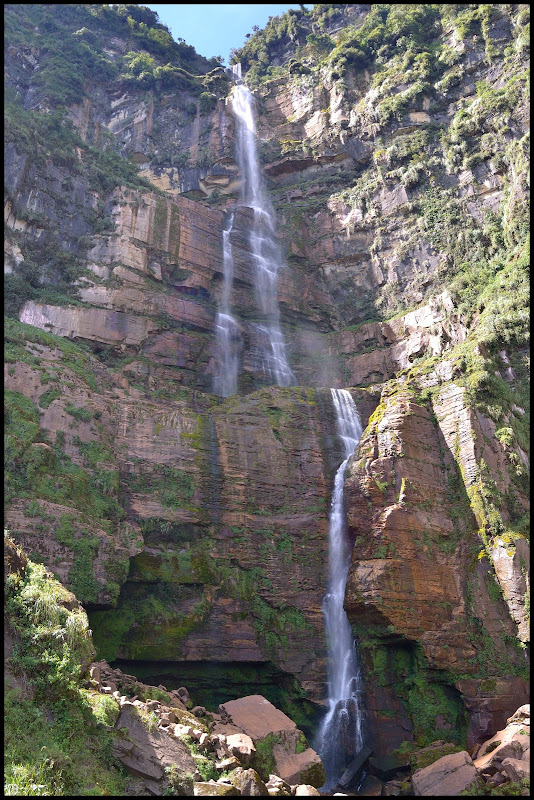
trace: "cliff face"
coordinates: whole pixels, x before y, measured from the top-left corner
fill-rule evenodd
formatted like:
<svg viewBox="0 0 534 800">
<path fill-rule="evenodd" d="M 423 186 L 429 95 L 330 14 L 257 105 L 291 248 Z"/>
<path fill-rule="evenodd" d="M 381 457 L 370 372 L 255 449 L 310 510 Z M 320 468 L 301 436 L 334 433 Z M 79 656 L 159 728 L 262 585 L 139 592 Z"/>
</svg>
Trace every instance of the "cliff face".
<svg viewBox="0 0 534 800">
<path fill-rule="evenodd" d="M 388 754 L 407 739 L 463 738 L 473 744 L 494 732 L 523 701 L 528 602 L 527 496 L 528 444 L 525 245 L 527 189 L 526 6 L 377 7 L 334 4 L 307 14 L 291 12 L 254 35 L 239 55 L 255 90 L 261 158 L 287 259 L 277 287 L 282 323 L 297 387 L 271 387 L 255 372 L 256 314 L 246 208 L 237 209 L 232 235 L 235 266 L 233 305 L 242 341 L 239 393 L 223 402 L 211 393 L 216 369 L 214 319 L 222 288 L 222 230 L 240 189 L 227 75 L 219 66 L 172 39 L 144 7 L 34 6 L 8 8 L 6 195 L 6 323 L 7 527 L 34 559 L 40 558 L 88 607 L 100 657 L 133 661 L 147 671 L 223 662 L 230 687 L 236 665 L 273 670 L 284 683 L 285 701 L 325 701 L 322 602 L 326 581 L 328 518 L 332 479 L 340 460 L 329 392 L 319 387 L 351 387 L 366 430 L 347 472 L 346 505 L 354 548 L 345 604 L 363 653 L 369 726 L 377 753 Z M 60 35 L 66 43 L 61 56 L 50 41 Z"/>
</svg>

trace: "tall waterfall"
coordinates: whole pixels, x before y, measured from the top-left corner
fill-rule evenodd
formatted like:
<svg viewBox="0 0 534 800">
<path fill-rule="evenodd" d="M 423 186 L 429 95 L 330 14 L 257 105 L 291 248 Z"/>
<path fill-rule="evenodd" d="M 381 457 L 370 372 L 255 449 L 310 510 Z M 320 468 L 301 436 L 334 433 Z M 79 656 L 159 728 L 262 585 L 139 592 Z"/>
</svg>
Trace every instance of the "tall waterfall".
<svg viewBox="0 0 534 800">
<path fill-rule="evenodd" d="M 329 578 L 328 589 L 323 601 L 323 613 L 328 646 L 328 710 L 317 735 L 316 748 L 324 764 L 327 776 L 324 790 L 329 791 L 336 785 L 344 770 L 363 746 L 361 718 L 361 678 L 357 651 L 343 603 L 351 555 L 347 535 L 343 494 L 345 470 L 349 459 L 354 452 L 361 436 L 362 428 L 357 409 L 349 392 L 343 389 L 331 389 L 336 415 L 337 431 L 342 443 L 344 459 L 336 473 L 329 522 Z"/>
<path fill-rule="evenodd" d="M 255 369 L 280 386 L 288 386 L 296 380 L 288 364 L 284 339 L 280 326 L 280 317 L 277 294 L 279 270 L 284 264 L 275 233 L 275 215 L 262 183 L 259 161 L 257 153 L 253 95 L 241 80 L 240 68 L 235 68 L 234 75 L 238 80 L 232 95 L 232 109 L 237 122 L 237 159 L 242 179 L 241 205 L 253 209 L 253 219 L 250 234 L 250 253 L 252 258 L 255 298 L 262 318 L 255 326 L 256 353 Z M 218 317 L 230 317 L 231 323 L 224 321 L 216 329 L 219 351 L 223 353 L 230 353 L 231 335 L 226 332 L 225 326 L 236 326 L 229 313 L 229 294 L 227 311 L 221 305 Z M 226 355 L 219 362 L 219 377 L 215 382 L 217 393 L 222 394 Z M 231 284 L 226 279 L 226 272 L 224 292 Z M 228 238 L 233 227 L 230 222 Z"/>
<path fill-rule="evenodd" d="M 223 233 L 223 287 L 215 324 L 216 340 L 216 355 L 219 369 L 214 381 L 214 393 L 226 397 L 237 392 L 238 358 L 235 346 L 240 337 L 237 324 L 231 313 L 231 295 L 233 284 L 233 274 L 234 270 L 232 246 L 230 242 L 230 235 L 233 225 L 234 212 L 229 217 L 227 226 Z"/>
</svg>

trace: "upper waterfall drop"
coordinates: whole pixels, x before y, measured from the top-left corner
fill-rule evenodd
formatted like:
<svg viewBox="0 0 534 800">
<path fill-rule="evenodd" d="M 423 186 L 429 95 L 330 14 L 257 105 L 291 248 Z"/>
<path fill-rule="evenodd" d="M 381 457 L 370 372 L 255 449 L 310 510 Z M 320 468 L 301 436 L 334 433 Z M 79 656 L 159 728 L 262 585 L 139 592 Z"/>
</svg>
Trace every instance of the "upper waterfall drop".
<svg viewBox="0 0 534 800">
<path fill-rule="evenodd" d="M 252 93 L 241 80 L 240 64 L 231 69 L 237 81 L 231 97 L 231 105 L 237 124 L 237 160 L 242 178 L 242 185 L 240 206 L 253 209 L 253 217 L 249 242 L 252 261 L 255 299 L 261 315 L 260 321 L 254 325 L 256 342 L 255 369 L 280 386 L 287 386 L 297 382 L 287 360 L 285 341 L 280 325 L 280 315 L 278 303 L 278 274 L 283 265 L 281 250 L 276 239 L 274 211 L 263 186 L 256 142 L 256 129 L 254 115 L 254 99 Z M 218 351 L 229 354 L 231 346 L 231 335 L 227 333 L 222 315 L 229 316 L 229 293 L 227 277 L 229 272 L 225 271 L 225 283 L 222 301 L 219 308 L 217 327 Z M 221 394 L 222 378 L 228 359 L 228 355 L 219 358 L 220 379 L 215 379 L 216 392 Z M 232 223 L 227 233 L 230 238 L 232 230 Z M 226 302 L 226 310 L 221 306 Z"/>
<path fill-rule="evenodd" d="M 343 493 L 346 467 L 358 444 L 362 433 L 362 427 L 357 409 L 348 389 L 331 389 L 336 416 L 337 432 L 342 444 L 344 459 L 336 473 L 329 522 L 329 579 L 327 592 L 323 601 L 323 612 L 328 649 L 328 709 L 317 735 L 316 747 L 325 767 L 327 778 L 324 789 L 329 792 L 337 783 L 347 765 L 363 747 L 361 696 L 362 685 L 358 656 L 350 624 L 343 606 L 351 553 L 347 536 Z"/>
</svg>

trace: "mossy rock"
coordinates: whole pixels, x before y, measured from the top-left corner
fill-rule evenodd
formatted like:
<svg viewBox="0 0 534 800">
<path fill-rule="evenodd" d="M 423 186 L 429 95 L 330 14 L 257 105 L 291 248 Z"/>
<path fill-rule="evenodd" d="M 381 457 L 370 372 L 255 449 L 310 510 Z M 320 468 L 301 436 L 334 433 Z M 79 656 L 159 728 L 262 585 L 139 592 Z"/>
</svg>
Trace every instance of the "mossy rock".
<svg viewBox="0 0 534 800">
<path fill-rule="evenodd" d="M 321 761 L 317 763 L 313 763 L 301 771 L 300 776 L 300 782 L 304 784 L 313 786 L 317 788 L 323 786 L 326 780 L 326 771 Z"/>
</svg>

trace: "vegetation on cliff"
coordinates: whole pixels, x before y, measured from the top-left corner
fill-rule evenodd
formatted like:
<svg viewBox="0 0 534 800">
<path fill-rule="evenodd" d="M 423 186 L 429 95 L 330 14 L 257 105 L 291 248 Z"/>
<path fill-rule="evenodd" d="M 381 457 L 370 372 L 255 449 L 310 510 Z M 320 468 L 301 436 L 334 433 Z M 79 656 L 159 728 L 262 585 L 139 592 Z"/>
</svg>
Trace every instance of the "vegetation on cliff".
<svg viewBox="0 0 534 800">
<path fill-rule="evenodd" d="M 8 537 L 5 545 L 18 566 L 6 578 L 6 638 L 5 751 L 5 792 L 7 796 L 111 794 L 120 795 L 124 793 L 124 777 L 114 764 L 111 752 L 112 736 L 106 728 L 110 724 L 107 699 L 83 687 L 83 675 L 94 654 L 87 616 L 75 598 L 41 565 L 27 559 Z"/>
<path fill-rule="evenodd" d="M 223 213 L 240 193 L 227 77 L 219 65 L 170 35 L 151 10 L 140 5 L 8 5 L 6 13 L 6 523 L 33 559 L 25 573 L 9 580 L 8 617 L 18 642 L 12 661 L 36 683 L 28 696 L 14 684 L 8 696 L 11 793 L 38 786 L 51 793 L 83 791 L 75 770 L 84 725 L 105 772 L 86 777 L 100 790 L 119 795 L 123 779 L 109 767 L 109 742 L 94 717 L 107 725 L 110 709 L 80 688 L 78 646 L 85 638 L 61 606 L 61 590 L 44 569 L 50 569 L 87 607 L 100 657 L 128 659 L 153 678 L 168 669 L 178 683 L 186 672 L 192 688 L 213 705 L 263 681 L 266 694 L 309 731 L 325 690 L 320 602 L 324 588 L 328 502 L 338 451 L 326 385 L 351 386 L 367 428 L 352 466 L 351 513 L 355 572 L 351 612 L 368 678 L 369 714 L 377 739 L 403 736 L 422 746 L 442 738 L 459 747 L 476 740 L 473 721 L 484 704 L 523 689 L 529 596 L 527 563 L 529 450 L 528 6 L 520 4 L 322 4 L 274 18 L 234 54 L 256 96 L 259 151 L 289 263 L 280 283 L 281 317 L 299 387 L 267 387 L 255 371 L 257 328 L 246 208 L 236 210 L 234 306 L 242 339 L 240 392 L 224 401 L 210 393 L 214 369 L 213 316 L 221 290 Z M 405 565 L 426 567 L 416 591 Z M 51 599 L 45 622 L 37 609 L 40 593 Z M 64 737 L 69 713 L 75 721 L 72 750 Z M 221 686 L 215 686 L 213 662 L 225 663 Z M 54 721 L 38 736 L 28 736 L 48 717 Z"/>
</svg>

